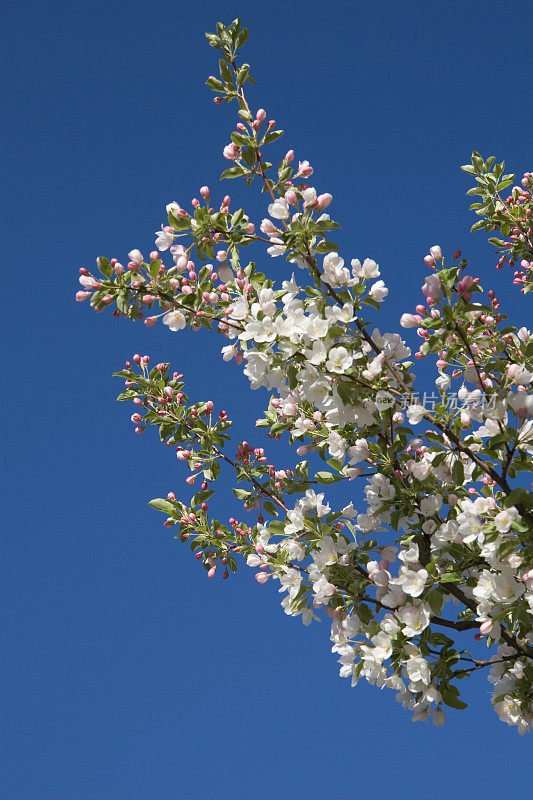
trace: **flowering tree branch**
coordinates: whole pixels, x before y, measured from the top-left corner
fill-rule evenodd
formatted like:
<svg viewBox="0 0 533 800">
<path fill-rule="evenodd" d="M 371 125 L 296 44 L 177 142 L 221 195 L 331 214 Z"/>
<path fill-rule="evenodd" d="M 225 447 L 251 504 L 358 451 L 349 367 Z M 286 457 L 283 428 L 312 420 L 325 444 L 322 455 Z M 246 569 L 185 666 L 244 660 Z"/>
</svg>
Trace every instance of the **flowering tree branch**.
<svg viewBox="0 0 533 800">
<path fill-rule="evenodd" d="M 242 181 L 249 189 L 257 178 L 269 212 L 258 225 L 225 194 L 216 204 L 207 185 L 191 200 L 191 212 L 172 201 L 148 259 L 134 248 L 125 267 L 117 258 L 96 260 L 101 278 L 81 267 L 78 300 L 89 299 L 97 313 L 114 306 L 113 314 L 154 325 L 160 320 L 171 330 L 215 330 L 224 337 L 223 359 L 242 366 L 252 389 L 264 389 L 268 398 L 256 428 L 265 429 L 272 444 L 283 435 L 295 449 L 294 464 L 281 468 L 270 462 L 263 447 L 238 442 L 233 458 L 226 453 L 232 424 L 224 410 L 215 415 L 212 400 L 190 404 L 182 375 L 137 353 L 118 374 L 126 383 L 119 399 L 135 403 L 132 419 L 137 434 L 152 426 L 190 472 L 185 483 L 201 487 L 187 502 L 172 493 L 151 501 L 181 542 L 187 542 L 211 579 L 221 570 L 226 580 L 241 560 L 254 569 L 258 584 L 279 581 L 284 612 L 307 623 L 330 616 L 332 649 L 339 657 L 341 676 L 392 688 L 416 720 L 446 721 L 443 706 L 464 709 L 457 681 L 486 666 L 494 689 L 492 701 L 500 718 L 525 734 L 533 725 L 533 500 L 520 475 L 530 471 L 533 448 L 533 338 L 528 328 L 509 324 L 494 290 L 484 291 L 479 278 L 469 274 L 460 250 L 447 259 L 436 244 L 424 258 L 427 269 L 420 302 L 400 316 L 400 327 L 415 330 L 420 343 L 415 353 L 400 335 L 370 328 L 368 311 L 378 311 L 389 292 L 373 259 L 345 261 L 329 235 L 341 226 L 329 215 L 333 197 L 308 185 L 314 168 L 289 150 L 275 168 L 263 153 L 284 134 L 260 107 L 254 114 L 244 86 L 254 82 L 239 52 L 249 35 L 238 19 L 206 36 L 220 54 L 219 75 L 207 78 L 216 104 L 236 102 L 238 119 L 222 155 L 230 163 L 220 178 Z M 499 255 L 497 268 L 514 267 L 513 282 L 524 295 L 533 289 L 533 176 L 528 172 L 507 198 L 501 194 L 515 179 L 500 165 L 475 153 L 463 170 L 476 179 L 475 230 L 499 231 L 504 239 L 489 238 Z M 233 471 L 237 484 L 233 492 L 253 521 L 214 519 L 208 509 L 223 462 Z M 267 246 L 267 257 L 284 259 L 289 268 L 279 286 L 245 257 L 245 248 Z M 430 392 L 417 391 L 415 365 L 425 358 L 435 364 L 435 379 Z M 474 630 L 471 647 L 489 646 L 490 659 L 477 658 L 450 636 Z M 347 488 L 346 504 L 335 505 L 325 494 L 333 483 Z M 364 480 L 363 510 L 353 508 L 351 481 Z"/>
</svg>

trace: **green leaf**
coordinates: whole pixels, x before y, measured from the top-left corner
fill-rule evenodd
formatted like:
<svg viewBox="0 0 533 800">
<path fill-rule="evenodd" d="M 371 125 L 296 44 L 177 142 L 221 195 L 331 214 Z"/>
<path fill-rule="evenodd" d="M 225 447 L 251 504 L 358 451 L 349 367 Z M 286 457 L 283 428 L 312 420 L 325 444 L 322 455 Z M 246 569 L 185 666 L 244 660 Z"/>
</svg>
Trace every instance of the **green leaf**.
<svg viewBox="0 0 533 800">
<path fill-rule="evenodd" d="M 263 504 L 263 508 L 272 516 L 278 517 L 278 512 L 276 507 L 273 502 L 268 501 L 264 501 Z"/>
<path fill-rule="evenodd" d="M 452 476 L 454 481 L 457 486 L 462 486 L 464 482 L 464 467 L 461 461 L 456 460 L 452 468 Z"/>
<path fill-rule="evenodd" d="M 329 220 L 324 220 L 316 223 L 315 227 L 323 232 L 341 228 L 341 225 L 337 222 Z"/>
<path fill-rule="evenodd" d="M 380 303 L 372 298 L 370 297 L 365 297 L 362 302 L 364 305 L 368 305 L 376 309 L 376 310 L 380 310 Z"/>
<path fill-rule="evenodd" d="M 127 301 L 127 290 L 120 290 L 117 294 L 116 299 L 117 309 L 121 312 L 127 314 L 129 309 Z"/>
<path fill-rule="evenodd" d="M 446 686 L 441 683 L 440 690 L 444 703 L 448 706 L 455 709 L 462 710 L 468 708 L 467 704 L 459 699 L 459 690 L 454 686 Z"/>
<path fill-rule="evenodd" d="M 317 481 L 322 484 L 327 485 L 334 483 L 340 480 L 340 477 L 333 474 L 327 471 L 319 471 L 314 476 Z"/>
<path fill-rule="evenodd" d="M 233 493 L 237 498 L 242 500 L 246 500 L 253 496 L 253 493 L 250 491 L 241 489 L 233 488 Z"/>
<path fill-rule="evenodd" d="M 322 254 L 338 251 L 339 245 L 332 242 L 328 242 L 324 241 L 319 243 L 316 248 L 316 254 Z"/>
<path fill-rule="evenodd" d="M 127 400 L 132 399 L 137 396 L 138 396 L 138 392 L 135 390 L 130 388 L 123 391 L 116 399 L 118 401 L 123 401 Z"/>
<path fill-rule="evenodd" d="M 245 169 L 238 165 L 234 165 L 223 172 L 220 177 L 220 180 L 227 179 L 231 179 L 239 177 L 245 174 Z"/>
<path fill-rule="evenodd" d="M 207 79 L 206 84 L 208 87 L 214 91 L 224 91 L 225 87 L 223 82 L 213 77 Z"/>
<path fill-rule="evenodd" d="M 152 261 L 149 266 L 149 272 L 151 276 L 154 281 L 156 280 L 158 276 L 158 272 L 161 265 L 161 260 L 159 259 L 155 259 L 157 260 Z"/>
<path fill-rule="evenodd" d="M 243 218 L 244 214 L 243 208 L 239 209 L 232 215 L 230 225 L 232 228 L 239 224 Z"/>
<path fill-rule="evenodd" d="M 236 144 L 242 147 L 247 147 L 250 143 L 250 137 L 236 132 L 232 132 L 230 139 Z"/>
<path fill-rule="evenodd" d="M 357 606 L 357 613 L 361 620 L 364 624 L 368 624 L 373 618 L 373 614 L 371 610 L 365 604 L 361 604 Z"/>
<path fill-rule="evenodd" d="M 503 501 L 503 505 L 508 508 L 518 503 L 524 503 L 530 505 L 533 499 L 533 495 L 524 488 L 523 487 L 519 487 L 514 489 L 505 497 Z M 530 500 L 528 496 L 531 498 Z"/>
<path fill-rule="evenodd" d="M 250 67 L 248 64 L 243 64 L 239 71 L 237 75 L 237 81 L 236 79 L 237 88 L 241 88 L 246 81 L 249 75 L 249 71 Z"/>
<path fill-rule="evenodd" d="M 450 646 L 454 643 L 452 639 L 444 634 L 440 632 L 433 632 L 427 635 L 432 644 L 443 646 Z"/>
<path fill-rule="evenodd" d="M 99 257 L 97 260 L 97 264 L 98 268 L 103 275 L 108 278 L 112 277 L 113 272 L 108 259 L 104 257 Z"/>
<path fill-rule="evenodd" d="M 401 513 L 400 509 L 395 509 L 391 514 L 391 525 L 395 531 L 398 531 L 399 524 L 399 520 L 401 515 Z"/>
<path fill-rule="evenodd" d="M 264 138 L 264 145 L 269 144 L 275 141 L 283 135 L 284 130 L 270 130 Z"/>
<path fill-rule="evenodd" d="M 178 218 L 174 216 L 170 211 L 167 216 L 169 223 L 173 228 L 175 230 L 179 231 L 187 229 L 190 227 L 190 221 L 188 217 L 184 218 Z"/>
<path fill-rule="evenodd" d="M 443 593 L 436 588 L 433 588 L 424 598 L 429 605 L 433 614 L 438 616 L 441 613 L 443 604 Z"/>
<path fill-rule="evenodd" d="M 462 577 L 454 573 L 444 573 L 438 577 L 438 583 L 460 583 L 463 581 Z"/>
<path fill-rule="evenodd" d="M 223 59 L 219 59 L 219 64 L 221 77 L 224 81 L 228 83 L 232 83 L 233 79 L 233 75 L 230 68 Z"/>
<path fill-rule="evenodd" d="M 271 534 L 284 534 L 284 523 L 279 520 L 274 520 L 268 523 L 268 529 Z"/>
<path fill-rule="evenodd" d="M 208 501 L 214 493 L 214 490 L 203 490 L 196 493 L 193 496 L 191 500 L 191 506 L 196 506 Z"/>
<path fill-rule="evenodd" d="M 176 516 L 178 512 L 174 505 L 168 501 L 161 498 L 157 498 L 149 501 L 149 505 L 153 508 L 157 510 L 161 511 L 169 515 Z"/>
</svg>

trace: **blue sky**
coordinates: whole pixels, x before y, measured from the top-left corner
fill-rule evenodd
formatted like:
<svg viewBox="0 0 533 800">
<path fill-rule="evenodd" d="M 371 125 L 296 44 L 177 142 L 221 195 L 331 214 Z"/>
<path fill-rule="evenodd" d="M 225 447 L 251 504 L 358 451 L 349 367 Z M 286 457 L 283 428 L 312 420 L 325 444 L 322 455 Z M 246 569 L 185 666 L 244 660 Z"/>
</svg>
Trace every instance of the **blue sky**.
<svg viewBox="0 0 533 800">
<path fill-rule="evenodd" d="M 344 226 L 339 240 L 347 257 L 375 257 L 391 291 L 379 325 L 394 331 L 401 313 L 413 309 L 425 271 L 422 256 L 438 241 L 447 252 L 461 248 L 486 286 L 493 286 L 517 322 L 529 319 L 522 299 L 511 289 L 509 275 L 494 272 L 494 256 L 481 235 L 469 236 L 465 175 L 458 170 L 473 149 L 505 159 L 511 171 L 532 170 L 529 52 L 533 10 L 518 2 L 272 2 L 265 4 L 238 2 L 29 2 L 4 8 L 5 146 L 3 219 L 4 311 L 4 487 L 2 684 L 3 730 L 1 793 L 7 800 L 172 800 L 302 798 L 466 798 L 526 792 L 531 742 L 499 723 L 488 704 L 489 686 L 482 677 L 468 688 L 469 713 L 452 712 L 444 729 L 413 725 L 390 694 L 363 685 L 354 690 L 339 677 L 324 623 L 307 629 L 283 614 L 273 586 L 258 586 L 247 569 L 228 582 L 209 581 L 188 550 L 176 543 L 146 502 L 171 490 L 188 497 L 184 471 L 154 437 L 131 435 L 130 409 L 113 401 L 120 387 L 110 374 L 135 352 L 170 361 L 187 376 L 192 399 L 212 399 L 237 419 L 237 431 L 247 440 L 265 395 L 250 395 L 240 371 L 219 359 L 220 338 L 179 334 L 94 314 L 73 301 L 79 266 L 92 267 L 98 254 L 123 259 L 133 246 L 149 252 L 167 201 L 188 202 L 202 184 L 246 201 L 242 186 L 216 184 L 235 110 L 215 107 L 204 82 L 217 63 L 202 33 L 240 14 L 252 33 L 245 53 L 258 84 L 250 97 L 286 130 L 278 155 L 291 147 L 315 166 L 314 185 L 334 195 L 332 211 Z M 239 509 L 228 495 L 212 505 L 226 517 Z M 263 263 L 280 279 L 286 267 L 279 261 Z M 251 198 L 253 214 L 263 214 L 263 199 Z"/>
</svg>

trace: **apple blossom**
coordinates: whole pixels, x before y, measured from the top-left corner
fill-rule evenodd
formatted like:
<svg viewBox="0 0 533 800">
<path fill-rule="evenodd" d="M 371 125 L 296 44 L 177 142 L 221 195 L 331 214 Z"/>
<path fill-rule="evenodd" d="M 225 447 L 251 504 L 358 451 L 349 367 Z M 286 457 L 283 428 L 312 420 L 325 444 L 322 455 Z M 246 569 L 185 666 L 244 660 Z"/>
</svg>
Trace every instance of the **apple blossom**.
<svg viewBox="0 0 533 800">
<path fill-rule="evenodd" d="M 279 198 L 272 203 L 268 207 L 268 211 L 269 215 L 275 219 L 281 219 L 279 220 L 287 219 L 289 216 L 288 202 L 283 198 Z"/>
</svg>

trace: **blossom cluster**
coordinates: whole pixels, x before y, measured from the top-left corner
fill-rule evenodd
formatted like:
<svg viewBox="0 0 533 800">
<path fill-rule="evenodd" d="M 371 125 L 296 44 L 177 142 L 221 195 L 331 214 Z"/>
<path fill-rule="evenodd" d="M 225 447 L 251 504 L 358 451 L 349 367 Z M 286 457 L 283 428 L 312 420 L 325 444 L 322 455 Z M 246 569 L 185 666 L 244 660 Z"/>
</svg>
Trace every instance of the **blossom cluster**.
<svg viewBox="0 0 533 800">
<path fill-rule="evenodd" d="M 232 164 L 221 177 L 259 183 L 266 200 L 264 219 L 255 221 L 226 194 L 215 204 L 208 186 L 202 186 L 189 211 L 172 201 L 148 259 L 137 249 L 130 251 L 127 264 L 99 257 L 100 278 L 81 268 L 79 301 L 89 298 L 96 312 L 115 305 L 114 314 L 154 325 L 159 319 L 171 331 L 213 329 L 223 336 L 222 359 L 242 367 L 252 390 L 262 389 L 268 397 L 263 415 L 256 424 L 272 441 L 284 436 L 294 448 L 294 464 L 281 468 L 270 462 L 264 448 L 243 442 L 228 456 L 230 419 L 210 401 L 190 405 L 181 373 L 170 373 L 166 362 L 149 369 L 150 357 L 137 355 L 118 373 L 127 384 L 119 398 L 137 406 L 131 418 L 138 434 L 153 425 L 189 471 L 187 485 L 201 484 L 190 502 L 177 500 L 174 491 L 150 504 L 166 514 L 165 527 L 177 529 L 176 538 L 188 543 L 211 579 L 221 566 L 224 580 L 237 568 L 239 556 L 254 570 L 257 583 L 279 582 L 283 610 L 306 623 L 330 617 L 332 650 L 338 656 L 341 676 L 393 689 L 414 720 L 446 721 L 443 706 L 463 709 L 457 681 L 480 669 L 490 669 L 494 708 L 501 719 L 525 733 L 533 727 L 533 495 L 523 486 L 533 453 L 533 338 L 526 326 L 511 326 L 493 289 L 486 292 L 458 250 L 448 259 L 436 244 L 423 259 L 426 271 L 418 303 L 400 315 L 399 328 L 412 329 L 411 339 L 369 325 L 368 310 L 378 310 L 389 293 L 376 261 L 343 255 L 328 235 L 340 226 L 331 216 L 333 196 L 310 184 L 314 167 L 288 150 L 275 170 L 262 151 L 282 135 L 263 108 L 252 113 L 243 87 L 251 80 L 249 64 L 237 65 L 237 55 L 248 34 L 237 20 L 207 38 L 222 53 L 219 79 L 211 75 L 206 84 L 217 93 L 214 103 L 237 101 L 239 120 L 221 156 Z M 468 169 L 485 194 L 483 228 L 510 228 L 505 257 L 521 258 L 520 290 L 527 295 L 532 262 L 530 172 L 503 207 L 486 199 L 508 185 L 502 167 L 475 154 Z M 233 492 L 256 523 L 211 518 L 208 504 L 222 465 L 234 472 L 238 485 Z M 246 264 L 242 248 L 266 246 L 267 258 L 284 258 L 288 271 L 277 285 L 251 261 Z M 430 397 L 417 391 L 414 366 L 425 358 L 434 365 L 435 384 Z M 340 504 L 325 492 L 333 484 L 345 485 L 347 503 Z M 481 641 L 490 649 L 488 658 L 480 658 Z M 361 500 L 354 509 L 355 484 Z M 470 652 L 461 633 L 471 636 Z"/>
</svg>

